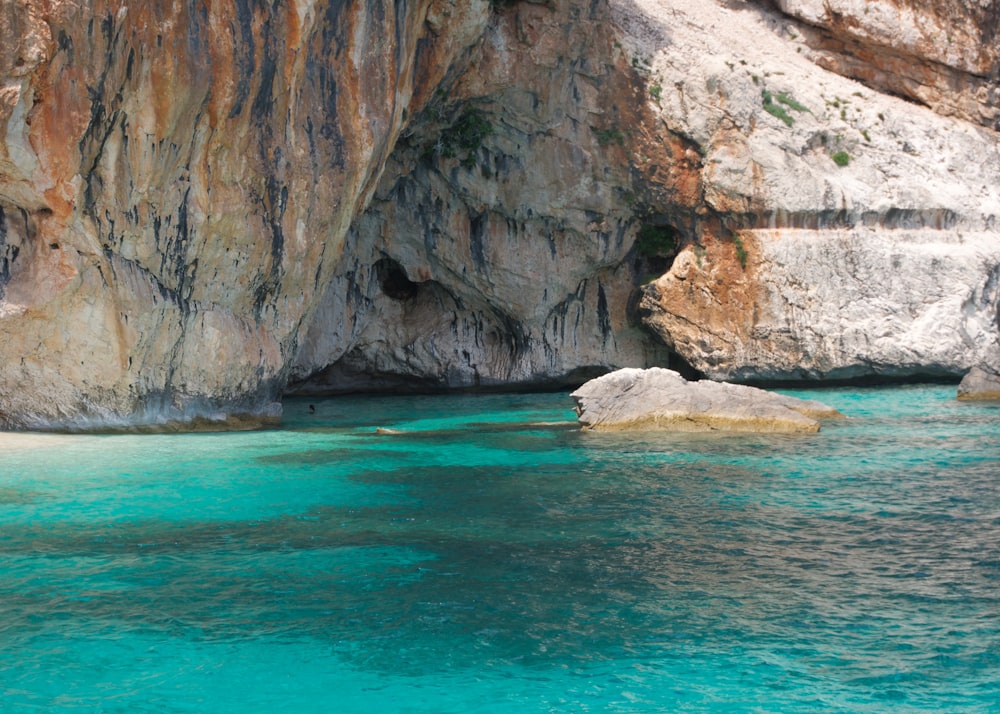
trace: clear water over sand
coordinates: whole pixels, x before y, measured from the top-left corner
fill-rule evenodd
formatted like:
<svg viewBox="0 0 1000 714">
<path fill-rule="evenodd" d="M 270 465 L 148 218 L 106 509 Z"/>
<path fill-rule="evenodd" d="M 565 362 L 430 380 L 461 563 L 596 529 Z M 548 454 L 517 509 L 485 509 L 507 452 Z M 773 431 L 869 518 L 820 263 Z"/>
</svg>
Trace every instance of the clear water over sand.
<svg viewBox="0 0 1000 714">
<path fill-rule="evenodd" d="M 237 434 L 77 436 L 0 434 L 0 712 L 579 712 L 729 711 L 800 712 L 1000 711 L 1000 405 L 957 403 L 953 385 L 790 392 L 825 401 L 852 417 L 808 436 L 589 434 L 576 431 L 571 399 L 566 394 L 346 399 L 288 402 L 282 429 Z M 376 427 L 399 429 L 403 434 L 376 435 Z"/>
</svg>

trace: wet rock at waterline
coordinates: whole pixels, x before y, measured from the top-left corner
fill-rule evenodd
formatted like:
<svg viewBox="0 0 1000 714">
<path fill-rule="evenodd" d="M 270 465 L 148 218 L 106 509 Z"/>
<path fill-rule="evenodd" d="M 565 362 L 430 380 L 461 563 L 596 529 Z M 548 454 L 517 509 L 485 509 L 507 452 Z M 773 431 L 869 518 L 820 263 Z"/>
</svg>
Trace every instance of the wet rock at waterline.
<svg viewBox="0 0 1000 714">
<path fill-rule="evenodd" d="M 777 433 L 810 433 L 820 430 L 820 419 L 843 417 L 839 412 L 819 402 L 796 399 L 753 387 L 705 380 L 688 381 L 672 370 L 660 368 L 645 369 L 622 369 L 587 382 L 572 394 L 576 402 L 580 423 L 585 429 L 602 430 L 657 430 L 691 432 L 723 431 Z"/>
<path fill-rule="evenodd" d="M 975 367 L 962 379 L 957 392 L 957 398 L 964 401 L 981 400 L 1000 400 L 1000 373 L 981 367 Z"/>
</svg>

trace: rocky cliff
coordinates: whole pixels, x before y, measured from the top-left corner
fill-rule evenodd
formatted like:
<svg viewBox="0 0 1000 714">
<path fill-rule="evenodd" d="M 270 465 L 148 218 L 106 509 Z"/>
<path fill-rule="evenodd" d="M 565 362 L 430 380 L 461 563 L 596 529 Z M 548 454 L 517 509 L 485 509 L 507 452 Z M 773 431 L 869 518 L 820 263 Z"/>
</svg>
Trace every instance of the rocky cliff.
<svg viewBox="0 0 1000 714">
<path fill-rule="evenodd" d="M 645 87 L 608 31 L 610 15 L 605 3 L 564 2 L 514 5 L 497 13 L 463 74 L 444 86 L 397 147 L 369 209 L 353 226 L 344 259 L 308 332 L 293 375 L 308 380 L 299 389 L 340 390 L 362 388 L 532 386 L 574 383 L 617 365 L 666 363 L 666 348 L 629 322 L 628 307 L 636 288 L 632 255 L 639 201 L 624 134 L 656 123 L 645 99 Z M 664 145 L 656 150 L 668 163 L 680 148 L 668 132 L 655 129 Z"/>
<path fill-rule="evenodd" d="M 0 148 L 0 329 L 3 357 L 0 372 L 0 423 L 16 426 L 79 426 L 209 417 L 230 413 L 273 414 L 298 348 L 300 334 L 341 257 L 348 228 L 366 206 L 402 130 L 481 35 L 491 16 L 489 2 L 404 1 L 264 3 L 253 0 L 124 3 L 116 0 L 89 3 L 5 0 L 0 11 L 0 126 L 7 127 Z"/>
<path fill-rule="evenodd" d="M 781 380 L 960 375 L 973 365 L 998 358 L 1000 252 L 997 217 L 1000 212 L 1000 155 L 994 127 L 998 85 L 995 43 L 977 44 L 997 30 L 995 11 L 974 3 L 948 6 L 958 14 L 946 20 L 940 8 L 921 3 L 782 2 L 788 16 L 742 6 L 706 3 L 691 7 L 651 0 L 636 0 L 648 19 L 663 16 L 668 5 L 676 14 L 670 27 L 647 20 L 644 49 L 656 49 L 649 68 L 650 82 L 663 87 L 659 102 L 664 121 L 705 148 L 702 215 L 671 269 L 643 291 L 645 322 L 700 372 L 716 378 Z M 930 99 L 945 90 L 943 76 L 953 77 L 957 93 L 947 101 Z M 842 69 L 868 83 L 861 84 L 825 68 Z M 925 72 L 928 62 L 941 72 Z"/>
<path fill-rule="evenodd" d="M 755 379 L 958 373 L 997 350 L 1000 182 L 997 142 L 997 9 L 994 3 L 848 2 L 685 2 L 666 0 L 262 2 L 248 0 L 120 1 L 1 0 L 0 22 L 0 426 L 70 428 L 277 413 L 276 401 L 291 382 L 300 391 L 570 384 L 614 367 L 682 363 L 715 377 Z"/>
</svg>

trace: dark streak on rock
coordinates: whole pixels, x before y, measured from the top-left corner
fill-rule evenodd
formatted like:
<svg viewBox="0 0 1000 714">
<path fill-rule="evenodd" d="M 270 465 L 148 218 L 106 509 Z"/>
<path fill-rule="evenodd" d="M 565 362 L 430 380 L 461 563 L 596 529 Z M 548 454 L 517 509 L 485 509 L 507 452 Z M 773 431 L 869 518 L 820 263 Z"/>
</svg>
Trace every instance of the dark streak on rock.
<svg viewBox="0 0 1000 714">
<path fill-rule="evenodd" d="M 0 299 L 2 299 L 5 291 L 5 287 L 11 278 L 13 264 L 17 259 L 20 252 L 20 245 L 9 242 L 11 230 L 8 224 L 8 218 L 2 206 L 0 206 Z M 28 230 L 27 213 L 22 209 L 19 211 L 23 227 L 22 231 L 27 238 Z"/>
<path fill-rule="evenodd" d="M 264 55 L 261 59 L 260 68 L 254 71 L 261 76 L 260 85 L 251 108 L 251 119 L 260 127 L 265 124 L 269 127 L 272 119 L 274 104 L 273 96 L 274 86 L 274 80 L 277 64 L 274 43 L 274 33 L 266 30 L 265 35 Z"/>
<path fill-rule="evenodd" d="M 477 270 L 481 272 L 486 272 L 487 268 L 487 252 L 486 245 L 488 237 L 488 214 L 484 212 L 470 218 L 470 229 L 469 240 L 472 260 Z"/>
<path fill-rule="evenodd" d="M 74 61 L 74 46 L 72 38 L 65 31 L 61 29 L 58 34 L 57 45 L 59 50 L 67 53 L 67 62 L 71 65 Z"/>
<path fill-rule="evenodd" d="M 324 114 L 319 134 L 326 141 L 343 144 L 337 120 L 338 114 L 337 104 L 338 100 L 337 60 L 346 43 L 340 33 L 342 26 L 340 16 L 344 1 L 335 1 L 328 4 L 320 36 L 320 46 L 315 54 L 311 53 L 306 65 L 306 78 L 317 90 L 323 104 Z"/>
<path fill-rule="evenodd" d="M 396 55 L 393 82 L 398 82 L 398 74 L 399 68 L 405 66 L 404 51 L 406 47 L 404 30 L 407 25 L 407 17 L 409 8 L 412 4 L 412 0 L 395 0 L 395 25 L 394 29 L 395 33 L 395 47 Z"/>
<path fill-rule="evenodd" d="M 276 292 L 280 284 L 281 270 L 285 239 L 283 231 L 283 221 L 289 195 L 287 185 L 282 184 L 274 174 L 269 174 L 265 181 L 265 194 L 263 198 L 265 219 L 271 234 L 271 259 L 269 271 L 261 283 L 256 286 L 254 297 L 254 312 L 259 316 L 265 304 Z M 280 150 L 277 157 L 280 162 Z"/>
<path fill-rule="evenodd" d="M 238 68 L 239 74 L 234 102 L 228 118 L 232 119 L 240 115 L 249 96 L 251 83 L 256 64 L 256 50 L 252 26 L 253 14 L 250 3 L 256 4 L 256 0 L 236 0 L 235 4 L 237 25 L 238 32 L 234 32 L 234 64 Z"/>
<path fill-rule="evenodd" d="M 602 343 L 606 344 L 608 339 L 612 337 L 612 328 L 607 298 L 602 282 L 598 282 L 597 299 L 597 317 L 602 337 Z"/>
<path fill-rule="evenodd" d="M 128 55 L 126 62 L 126 67 L 125 76 L 127 81 L 131 81 L 133 74 L 135 58 L 135 52 L 134 48 L 130 47 Z"/>
<path fill-rule="evenodd" d="M 178 279 L 178 294 L 183 299 L 179 302 L 179 306 L 186 315 L 189 311 L 189 307 L 184 297 L 189 297 L 192 288 L 190 276 L 186 268 L 187 251 L 191 234 L 188 218 L 188 203 L 190 192 L 190 185 L 185 190 L 183 197 L 178 208 L 178 217 L 175 238 L 171 246 L 172 251 L 164 251 L 164 257 L 172 260 L 173 273 Z"/>
</svg>

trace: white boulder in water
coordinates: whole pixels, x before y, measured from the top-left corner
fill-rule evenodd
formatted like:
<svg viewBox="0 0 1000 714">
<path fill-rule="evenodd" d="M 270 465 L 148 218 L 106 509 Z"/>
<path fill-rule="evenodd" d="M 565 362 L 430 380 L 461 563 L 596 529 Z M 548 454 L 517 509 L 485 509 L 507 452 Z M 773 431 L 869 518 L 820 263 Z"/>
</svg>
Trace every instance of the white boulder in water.
<svg viewBox="0 0 1000 714">
<path fill-rule="evenodd" d="M 843 417 L 838 411 L 817 401 L 803 400 L 748 386 L 706 380 L 688 381 L 675 371 L 662 368 L 638 369 L 630 368 L 616 371 L 587 382 L 571 395 L 576 401 L 579 420 L 584 428 L 601 430 L 652 429 L 691 432 L 726 431 L 745 432 L 798 433 L 817 432 L 820 427 L 819 419 Z"/>
<path fill-rule="evenodd" d="M 1000 400 L 1000 374 L 981 367 L 974 367 L 963 378 L 958 388 L 957 398 L 961 400 Z"/>
</svg>

